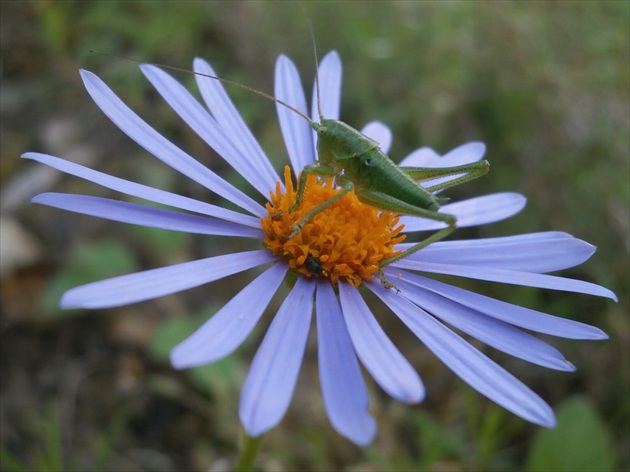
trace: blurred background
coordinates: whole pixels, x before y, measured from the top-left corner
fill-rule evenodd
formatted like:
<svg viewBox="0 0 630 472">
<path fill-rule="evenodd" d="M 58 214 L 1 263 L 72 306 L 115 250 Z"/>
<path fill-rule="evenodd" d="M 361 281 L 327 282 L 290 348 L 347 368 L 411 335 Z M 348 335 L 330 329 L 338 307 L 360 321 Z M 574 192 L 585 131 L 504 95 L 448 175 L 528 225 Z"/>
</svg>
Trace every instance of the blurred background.
<svg viewBox="0 0 630 472">
<path fill-rule="evenodd" d="M 611 336 L 608 341 L 590 342 L 547 338 L 579 369 L 574 374 L 549 371 L 478 346 L 546 399 L 558 414 L 559 428 L 550 431 L 533 426 L 492 404 L 460 381 L 385 310 L 377 314 L 386 331 L 418 370 L 429 390 L 424 403 L 410 407 L 392 401 L 369 379 L 368 383 L 379 432 L 372 446 L 360 449 L 338 435 L 326 419 L 319 390 L 314 331 L 311 337 L 294 399 L 284 421 L 267 435 L 258 462 L 259 470 L 438 471 L 629 470 L 629 323 L 628 319 L 629 185 L 629 2 L 615 1 L 483 2 L 309 2 L 301 2 L 313 27 L 319 55 L 336 48 L 344 63 L 341 119 L 358 128 L 375 118 L 391 126 L 395 138 L 390 155 L 396 162 L 414 149 L 426 145 L 442 153 L 471 140 L 485 141 L 492 168 L 488 176 L 447 192 L 454 199 L 501 191 L 515 191 L 528 196 L 527 209 L 507 221 L 455 232 L 454 238 L 487 237 L 552 230 L 566 231 L 599 247 L 590 261 L 561 274 L 604 285 L 618 293 L 619 303 L 583 295 L 448 278 L 442 279 L 502 300 L 598 326 Z M 169 139 L 253 196 L 252 189 L 195 136 L 149 85 L 133 62 L 96 54 L 92 50 L 190 69 L 195 56 L 208 59 L 220 75 L 272 93 L 274 60 L 283 52 L 297 63 L 310 94 L 314 65 L 310 34 L 300 2 L 159 2 L 1 1 L 0 30 L 2 62 L 0 167 L 2 189 L 0 469 L 8 471 L 224 470 L 236 456 L 240 431 L 237 412 L 240 387 L 273 310 L 235 354 L 211 366 L 178 372 L 169 367 L 168 352 L 253 278 L 251 273 L 164 298 L 122 308 L 94 312 L 58 309 L 59 298 L 67 288 L 121 274 L 253 247 L 252 243 L 138 228 L 29 204 L 30 197 L 45 190 L 118 197 L 110 192 L 18 157 L 27 150 L 49 153 L 122 177 L 212 202 L 217 199 L 147 154 L 116 129 L 92 102 L 79 80 L 79 67 L 95 72 L 130 106 Z M 229 92 L 279 172 L 287 160 L 273 104 L 238 88 Z M 196 94 L 193 76 L 176 74 Z"/>
</svg>

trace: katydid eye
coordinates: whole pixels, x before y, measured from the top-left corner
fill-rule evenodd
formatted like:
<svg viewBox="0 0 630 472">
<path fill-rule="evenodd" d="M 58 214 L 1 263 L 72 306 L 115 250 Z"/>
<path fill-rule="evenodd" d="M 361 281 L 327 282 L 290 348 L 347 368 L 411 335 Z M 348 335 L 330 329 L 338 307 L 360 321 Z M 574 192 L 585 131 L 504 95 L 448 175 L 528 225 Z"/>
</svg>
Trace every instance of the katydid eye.
<svg viewBox="0 0 630 472">
<path fill-rule="evenodd" d="M 326 134 L 327 130 L 327 128 L 325 127 L 321 127 L 317 129 L 317 132 L 318 136 L 322 136 Z"/>
</svg>

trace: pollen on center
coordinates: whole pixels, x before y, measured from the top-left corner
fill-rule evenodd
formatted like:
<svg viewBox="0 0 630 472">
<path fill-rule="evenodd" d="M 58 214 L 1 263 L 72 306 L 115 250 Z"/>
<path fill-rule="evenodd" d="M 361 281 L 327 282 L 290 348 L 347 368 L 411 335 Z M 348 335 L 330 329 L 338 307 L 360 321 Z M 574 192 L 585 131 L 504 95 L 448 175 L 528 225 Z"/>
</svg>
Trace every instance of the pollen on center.
<svg viewBox="0 0 630 472">
<path fill-rule="evenodd" d="M 264 245 L 276 256 L 286 258 L 291 268 L 309 277 L 326 277 L 335 285 L 341 278 L 357 287 L 365 280 L 372 280 L 379 268 L 379 261 L 395 256 L 401 252 L 393 249 L 395 245 L 404 240 L 405 236 L 400 234 L 405 225 L 398 225 L 399 218 L 396 214 L 380 210 L 360 202 L 353 191 L 319 213 L 306 223 L 300 232 L 291 239 L 287 239 L 295 227 L 307 213 L 336 195 L 341 190 L 334 187 L 334 179 L 319 179 L 314 175 L 308 176 L 302 204 L 292 212 L 288 210 L 295 204 L 297 193 L 292 183 L 290 168 L 286 165 L 284 175 L 286 191 L 283 193 L 279 182 L 266 207 L 269 215 L 261 219 L 262 227 L 265 233 Z"/>
</svg>

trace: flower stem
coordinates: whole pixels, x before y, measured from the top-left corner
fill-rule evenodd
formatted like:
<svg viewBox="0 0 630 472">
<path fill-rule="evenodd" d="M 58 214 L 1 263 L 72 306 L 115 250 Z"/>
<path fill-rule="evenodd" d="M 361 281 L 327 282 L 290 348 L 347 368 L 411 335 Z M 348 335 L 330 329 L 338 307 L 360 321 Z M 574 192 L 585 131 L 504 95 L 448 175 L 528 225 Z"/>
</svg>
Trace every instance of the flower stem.
<svg viewBox="0 0 630 472">
<path fill-rule="evenodd" d="M 253 469 L 254 462 L 260 447 L 262 441 L 263 435 L 254 438 L 245 433 L 242 449 L 239 457 L 234 469 L 235 472 L 251 472 Z"/>
</svg>

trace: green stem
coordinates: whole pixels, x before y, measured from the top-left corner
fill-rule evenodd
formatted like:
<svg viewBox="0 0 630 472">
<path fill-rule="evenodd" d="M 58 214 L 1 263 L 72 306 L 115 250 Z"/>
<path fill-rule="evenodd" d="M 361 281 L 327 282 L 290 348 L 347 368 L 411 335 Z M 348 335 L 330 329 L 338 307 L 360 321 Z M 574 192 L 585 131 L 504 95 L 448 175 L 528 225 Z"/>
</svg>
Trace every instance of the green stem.
<svg viewBox="0 0 630 472">
<path fill-rule="evenodd" d="M 251 472 L 253 469 L 254 462 L 260 447 L 262 441 L 263 435 L 253 438 L 245 433 L 244 436 L 243 446 L 239 457 L 234 469 L 234 472 Z"/>
</svg>

